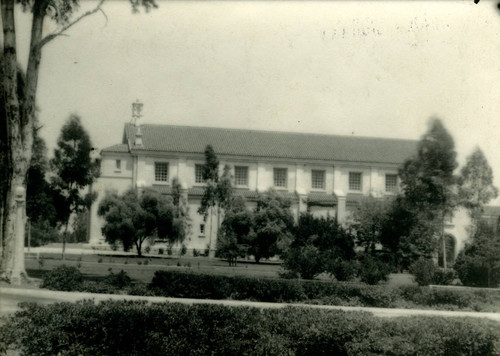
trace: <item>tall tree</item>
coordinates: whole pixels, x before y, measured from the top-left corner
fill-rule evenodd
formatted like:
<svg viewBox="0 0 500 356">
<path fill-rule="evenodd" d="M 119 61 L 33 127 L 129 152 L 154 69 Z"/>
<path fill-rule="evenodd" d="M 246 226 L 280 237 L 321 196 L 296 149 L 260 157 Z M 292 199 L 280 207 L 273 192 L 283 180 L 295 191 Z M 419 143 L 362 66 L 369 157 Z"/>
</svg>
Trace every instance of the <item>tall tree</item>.
<svg viewBox="0 0 500 356">
<path fill-rule="evenodd" d="M 135 246 L 138 256 L 142 256 L 142 247 L 144 242 L 149 238 L 167 239 L 172 244 L 179 241 L 180 236 L 175 228 L 174 221 L 176 208 L 171 197 L 166 197 L 154 190 L 149 190 L 139 193 L 132 189 L 120 195 L 116 193 L 108 194 L 100 203 L 98 209 L 98 215 L 104 218 L 105 222 L 102 230 L 107 242 L 113 245 L 121 243 L 125 251 Z"/>
<path fill-rule="evenodd" d="M 189 236 L 192 225 L 191 224 L 191 220 L 189 212 L 189 207 L 187 199 L 187 192 L 182 186 L 179 182 L 177 178 L 172 179 L 172 195 L 173 203 L 175 208 L 174 225 L 175 230 L 178 237 L 178 241 L 182 242 L 188 236 Z"/>
<path fill-rule="evenodd" d="M 205 184 L 204 191 L 198 213 L 202 214 L 206 217 L 210 214 L 210 228 L 209 249 L 212 249 L 213 244 L 212 240 L 213 230 L 213 220 L 214 210 L 217 210 L 217 225 L 216 236 L 217 236 L 221 221 L 222 210 L 226 210 L 230 206 L 232 191 L 232 187 L 230 169 L 229 165 L 225 165 L 222 176 L 219 176 L 219 161 L 211 145 L 207 145 L 204 153 L 205 155 L 205 163 L 203 166 L 203 179 Z"/>
<path fill-rule="evenodd" d="M 88 134 L 82 125 L 79 117 L 73 114 L 63 127 L 54 152 L 54 157 L 51 161 L 51 165 L 55 174 L 52 180 L 53 187 L 65 197 L 66 204 L 65 205 L 70 212 L 64 222 L 65 229 L 63 233 L 63 245 L 62 252 L 64 260 L 65 249 L 68 227 L 71 215 L 79 213 L 86 209 L 90 208 L 91 203 L 97 197 L 92 193 L 82 194 L 83 190 L 93 183 L 99 174 L 99 167 L 98 163 L 91 160 L 90 154 L 92 149 L 92 145 Z"/>
<path fill-rule="evenodd" d="M 467 157 L 466 164 L 462 169 L 458 179 L 459 187 L 459 200 L 460 204 L 467 208 L 474 225 L 483 213 L 483 206 L 498 196 L 498 190 L 493 184 L 493 172 L 488 162 L 481 149 L 477 147 L 470 156 Z"/>
<path fill-rule="evenodd" d="M 2 0 L 0 5 L 3 31 L 3 69 L 2 74 L 3 84 L 0 88 L 2 92 L 0 96 L 4 104 L 0 120 L 0 128 L 5 128 L 5 135 L 1 134 L 2 164 L 3 177 L 2 182 L 0 233 L 0 279 L 11 281 L 13 274 L 22 264 L 14 252 L 15 248 L 15 211 L 16 207 L 15 194 L 17 187 L 26 187 L 26 175 L 31 162 L 33 139 L 33 131 L 35 119 L 35 108 L 40 64 L 42 57 L 42 48 L 48 43 L 62 35 L 69 29 L 86 17 L 102 11 L 102 6 L 105 0 L 100 0 L 92 10 L 78 14 L 79 0 Z M 30 43 L 25 82 L 23 87 L 18 85 L 19 70 L 17 64 L 17 43 L 15 6 L 17 3 L 23 10 L 32 12 Z M 154 0 L 130 0 L 131 5 L 134 12 L 138 11 L 139 6 L 143 6 L 148 10 L 156 6 Z M 52 21 L 57 25 L 56 31 L 44 35 L 44 29 L 49 27 L 45 22 L 46 18 Z"/>
<path fill-rule="evenodd" d="M 399 172 L 402 189 L 407 205 L 416 215 L 425 220 L 428 225 L 434 227 L 434 233 L 443 244 L 443 253 L 445 253 L 444 224 L 446 214 L 451 214 L 456 204 L 456 195 L 455 188 L 456 180 L 454 173 L 457 165 L 453 139 L 439 119 L 432 119 L 430 123 L 430 127 L 418 144 L 417 156 L 406 161 Z M 443 260 L 446 268 L 446 256 Z"/>
<path fill-rule="evenodd" d="M 266 194 L 262 195 L 258 198 L 257 205 L 254 212 L 254 233 L 252 241 L 250 243 L 249 253 L 253 255 L 257 264 L 263 258 L 269 258 L 282 253 L 285 246 L 290 242 L 294 222 L 293 217 L 290 211 L 291 201 L 272 190 Z"/>
<path fill-rule="evenodd" d="M 217 243 L 217 254 L 218 256 L 226 259 L 229 263 L 229 265 L 236 265 L 237 259 L 239 257 L 244 257 L 247 253 L 250 246 L 250 242 L 253 238 L 253 212 L 247 209 L 245 200 L 241 197 L 235 197 L 230 205 L 230 208 L 226 212 L 220 228 Z"/>
</svg>

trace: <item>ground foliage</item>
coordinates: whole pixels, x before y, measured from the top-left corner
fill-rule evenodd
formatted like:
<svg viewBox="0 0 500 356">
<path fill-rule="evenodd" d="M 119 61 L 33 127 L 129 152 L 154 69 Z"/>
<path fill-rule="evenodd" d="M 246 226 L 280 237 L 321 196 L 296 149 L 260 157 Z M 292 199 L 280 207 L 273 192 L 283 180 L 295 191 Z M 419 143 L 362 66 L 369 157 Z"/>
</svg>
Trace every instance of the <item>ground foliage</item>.
<svg viewBox="0 0 500 356">
<path fill-rule="evenodd" d="M 45 306 L 24 303 L 21 310 L 4 322 L 0 329 L 0 349 L 10 348 L 20 350 L 23 355 L 238 355 L 475 355 L 500 355 L 498 323 L 488 320 L 463 318 L 413 317 L 389 319 L 375 317 L 363 312 L 350 312 L 301 308 L 265 309 L 242 307 L 229 307 L 218 305 L 148 304 L 144 302 L 109 301 L 97 305 L 90 300 L 74 304 L 62 303 Z"/>
</svg>

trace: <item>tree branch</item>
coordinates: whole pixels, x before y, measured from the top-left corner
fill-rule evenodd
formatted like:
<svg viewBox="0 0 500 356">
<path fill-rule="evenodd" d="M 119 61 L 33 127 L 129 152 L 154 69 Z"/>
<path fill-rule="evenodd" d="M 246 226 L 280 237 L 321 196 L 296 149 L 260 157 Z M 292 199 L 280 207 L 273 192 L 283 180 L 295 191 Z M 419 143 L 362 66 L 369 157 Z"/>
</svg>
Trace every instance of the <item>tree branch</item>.
<svg viewBox="0 0 500 356">
<path fill-rule="evenodd" d="M 55 38 L 55 37 L 64 35 L 63 33 L 76 24 L 84 18 L 88 16 L 92 15 L 99 11 L 103 12 L 104 13 L 102 9 L 101 8 L 101 7 L 105 1 L 106 0 L 100 0 L 98 4 L 95 8 L 84 13 L 73 21 L 64 26 L 58 31 L 54 33 L 50 34 L 45 37 L 40 41 L 39 46 L 40 49 L 46 44 Z M 107 22 L 107 16 L 104 14 L 106 18 L 106 24 Z"/>
</svg>

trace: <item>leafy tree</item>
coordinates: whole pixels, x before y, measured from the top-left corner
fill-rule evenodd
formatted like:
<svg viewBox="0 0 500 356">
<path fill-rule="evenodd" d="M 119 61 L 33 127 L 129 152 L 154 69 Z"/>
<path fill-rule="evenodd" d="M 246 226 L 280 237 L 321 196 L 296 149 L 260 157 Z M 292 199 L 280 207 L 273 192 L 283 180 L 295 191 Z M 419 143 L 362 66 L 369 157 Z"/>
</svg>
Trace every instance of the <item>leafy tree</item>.
<svg viewBox="0 0 500 356">
<path fill-rule="evenodd" d="M 102 217 L 105 221 L 102 231 L 107 242 L 113 245 L 121 243 L 125 251 L 129 251 L 132 246 L 135 246 L 138 256 L 142 256 L 142 245 L 146 239 L 151 238 L 167 239 L 172 245 L 176 242 L 180 242 L 181 237 L 174 225 L 175 214 L 176 208 L 171 197 L 166 197 L 154 190 L 146 190 L 142 193 L 138 194 L 135 190 L 130 190 L 121 195 L 114 193 L 108 194 L 100 203 L 98 209 L 98 215 Z"/>
<path fill-rule="evenodd" d="M 263 258 L 269 258 L 280 254 L 291 239 L 291 233 L 294 224 L 292 215 L 290 211 L 291 201 L 275 192 L 271 190 L 266 194 L 260 195 L 257 201 L 257 205 L 254 212 L 254 237 L 250 243 L 249 254 L 253 255 L 257 264 Z"/>
<path fill-rule="evenodd" d="M 464 285 L 483 287 L 498 287 L 500 283 L 500 233 L 497 231 L 484 220 L 479 220 L 477 227 L 474 231 L 470 241 L 465 246 L 459 254 L 455 263 L 454 267 L 458 274 L 460 279 Z"/>
<path fill-rule="evenodd" d="M 402 190 L 408 207 L 414 214 L 414 218 L 422 219 L 424 220 L 414 226 L 419 230 L 424 223 L 433 228 L 432 234 L 444 243 L 444 222 L 446 214 L 451 214 L 456 204 L 456 198 L 455 187 L 456 179 L 453 173 L 457 165 L 453 139 L 446 130 L 440 120 L 436 119 L 430 121 L 430 127 L 418 144 L 417 157 L 406 160 L 400 172 Z"/>
<path fill-rule="evenodd" d="M 253 213 L 247 209 L 245 200 L 241 197 L 235 197 L 229 208 L 226 212 L 219 233 L 217 244 L 217 256 L 227 259 L 230 265 L 236 265 L 237 258 L 246 256 L 250 246 L 250 242 L 253 238 Z"/>
<path fill-rule="evenodd" d="M 54 158 L 50 161 L 55 175 L 52 179 L 52 185 L 65 199 L 65 205 L 68 213 L 65 217 L 64 223 L 63 242 L 63 248 L 62 253 L 64 257 L 67 234 L 71 214 L 76 214 L 84 210 L 89 208 L 92 202 L 97 197 L 92 193 L 82 194 L 81 191 L 93 183 L 99 174 L 99 166 L 97 162 L 93 162 L 90 157 L 92 146 L 88 133 L 84 129 L 78 116 L 72 115 L 63 127 L 54 152 Z"/>
<path fill-rule="evenodd" d="M 476 148 L 471 155 L 467 157 L 466 164 L 462 169 L 458 179 L 459 187 L 459 200 L 462 205 L 467 208 L 474 223 L 479 219 L 483 212 L 484 205 L 498 196 L 498 190 L 493 184 L 493 173 L 484 154 L 480 148 Z"/>
<path fill-rule="evenodd" d="M 1 13 L 3 32 L 3 59 L 2 74 L 3 84 L 0 88 L 0 98 L 3 104 L 0 116 L 0 148 L 2 152 L 1 202 L 0 237 L 0 278 L 10 282 L 14 271 L 19 269 L 22 263 L 14 252 L 15 246 L 15 210 L 16 206 L 15 193 L 18 187 L 26 187 L 26 177 L 30 164 L 32 154 L 34 123 L 35 123 L 37 87 L 43 46 L 64 34 L 69 29 L 86 17 L 102 11 L 104 0 L 100 0 L 94 8 L 78 15 L 79 0 L 2 0 L 1 7 Z M 25 80 L 25 85 L 19 85 L 20 72 L 18 67 L 17 48 L 17 40 L 20 36 L 16 35 L 16 3 L 24 10 L 32 13 L 30 43 Z M 130 0 L 134 12 L 138 11 L 139 6 L 143 6 L 148 10 L 156 5 L 153 0 Z M 43 29 L 48 27 L 44 20 L 49 19 L 57 26 L 56 31 L 45 35 Z M 26 277 L 26 273 L 22 271 L 22 277 Z"/>
<path fill-rule="evenodd" d="M 178 240 L 182 242 L 190 233 L 192 227 L 191 220 L 189 212 L 189 208 L 187 200 L 187 195 L 184 195 L 182 187 L 177 178 L 172 179 L 172 195 L 173 203 L 175 207 L 174 226 Z"/>
<path fill-rule="evenodd" d="M 300 216 L 297 224 L 293 230 L 293 240 L 284 255 L 284 266 L 287 270 L 298 273 L 305 279 L 312 279 L 319 274 L 325 271 L 334 274 L 334 270 L 339 274 L 340 269 L 345 269 L 345 273 L 337 279 L 343 279 L 344 275 L 347 275 L 347 265 L 340 262 L 343 261 L 350 261 L 355 257 L 353 236 L 345 230 L 332 218 L 315 217 L 309 213 L 305 213 Z"/>
<path fill-rule="evenodd" d="M 382 231 L 388 217 L 391 201 L 386 199 L 379 199 L 372 197 L 366 197 L 356 206 L 350 217 L 349 226 L 352 232 L 354 233 L 357 245 L 365 248 L 365 252 L 374 252 L 377 244 L 380 243 Z"/>
<path fill-rule="evenodd" d="M 227 164 L 224 168 L 223 175 L 219 178 L 219 161 L 211 145 L 207 145 L 205 151 L 205 161 L 202 174 L 205 185 L 200 207 L 199 206 L 198 212 L 206 217 L 210 214 L 210 234 L 209 249 L 211 249 L 212 243 L 211 239 L 213 232 L 213 220 L 214 208 L 217 212 L 217 230 L 219 229 L 220 223 L 221 210 L 224 210 L 228 208 L 231 201 L 232 190 L 230 168 Z M 216 235 L 218 235 L 218 231 L 216 231 Z"/>
<path fill-rule="evenodd" d="M 421 257 L 426 258 L 431 258 L 436 250 L 437 246 L 437 240 L 434 235 L 439 228 L 436 220 L 429 220 L 427 211 L 417 211 L 403 196 L 399 196 L 390 205 L 388 214 L 380 234 L 380 241 L 384 249 L 389 252 L 393 264 L 400 270 L 406 270 L 415 261 Z"/>
</svg>

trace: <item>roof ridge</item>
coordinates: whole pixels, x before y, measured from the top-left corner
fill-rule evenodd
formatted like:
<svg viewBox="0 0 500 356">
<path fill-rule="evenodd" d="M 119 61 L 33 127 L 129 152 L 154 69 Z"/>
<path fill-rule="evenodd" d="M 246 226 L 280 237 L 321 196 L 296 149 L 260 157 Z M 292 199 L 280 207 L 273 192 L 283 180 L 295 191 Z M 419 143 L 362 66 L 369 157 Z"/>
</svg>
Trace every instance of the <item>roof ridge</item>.
<svg viewBox="0 0 500 356">
<path fill-rule="evenodd" d="M 370 139 L 386 141 L 390 140 L 392 141 L 417 142 L 419 141 L 415 139 L 391 138 L 386 137 L 364 136 L 355 136 L 335 134 L 314 133 L 306 132 L 281 131 L 248 129 L 228 128 L 220 127 L 198 126 L 183 125 L 167 124 L 143 124 L 140 126 L 173 127 L 180 128 L 197 129 L 220 130 L 242 132 L 268 133 L 271 134 L 285 134 L 302 136 L 306 135 L 324 137 L 337 137 L 363 140 L 364 139 Z M 132 126 L 129 122 L 125 124 Z"/>
</svg>

